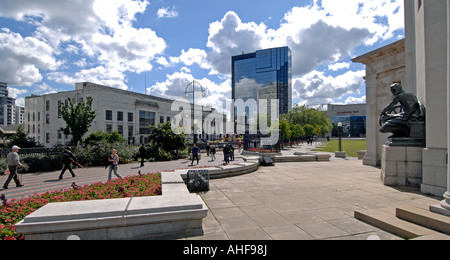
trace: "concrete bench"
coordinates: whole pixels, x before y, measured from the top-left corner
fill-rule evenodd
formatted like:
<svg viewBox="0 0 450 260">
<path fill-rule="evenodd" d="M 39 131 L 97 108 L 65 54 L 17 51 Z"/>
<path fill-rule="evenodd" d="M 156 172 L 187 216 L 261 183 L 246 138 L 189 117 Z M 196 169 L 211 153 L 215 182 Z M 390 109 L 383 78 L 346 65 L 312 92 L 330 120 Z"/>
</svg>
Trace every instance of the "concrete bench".
<svg viewBox="0 0 450 260">
<path fill-rule="evenodd" d="M 207 215 L 208 209 L 200 196 L 188 192 L 183 180 L 178 173 L 162 173 L 162 196 L 117 199 L 73 202 L 50 203 L 28 216 L 16 225 L 16 232 L 25 235 L 27 240 L 65 240 L 70 236 L 79 238 L 83 240 L 111 240 L 146 239 L 159 239 L 192 236 L 198 236 L 203 234 L 202 221 Z"/>
</svg>

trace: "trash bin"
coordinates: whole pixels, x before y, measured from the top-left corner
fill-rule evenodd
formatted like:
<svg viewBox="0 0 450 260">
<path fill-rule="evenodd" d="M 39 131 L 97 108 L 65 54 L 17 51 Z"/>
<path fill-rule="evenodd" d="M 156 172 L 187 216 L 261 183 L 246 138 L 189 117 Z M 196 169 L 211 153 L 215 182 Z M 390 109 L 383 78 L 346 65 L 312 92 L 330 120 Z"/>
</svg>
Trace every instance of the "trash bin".
<svg viewBox="0 0 450 260">
<path fill-rule="evenodd" d="M 187 173 L 187 186 L 189 191 L 192 192 L 196 192 L 209 191 L 210 189 L 209 182 L 210 178 L 210 174 L 209 170 L 189 170 Z"/>
</svg>

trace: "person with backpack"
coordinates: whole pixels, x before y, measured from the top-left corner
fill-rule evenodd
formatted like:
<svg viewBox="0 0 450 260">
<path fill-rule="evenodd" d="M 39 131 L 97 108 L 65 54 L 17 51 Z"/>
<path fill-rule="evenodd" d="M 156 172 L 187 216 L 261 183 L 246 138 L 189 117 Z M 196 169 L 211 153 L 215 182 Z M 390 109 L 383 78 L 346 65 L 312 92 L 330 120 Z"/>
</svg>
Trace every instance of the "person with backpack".
<svg viewBox="0 0 450 260">
<path fill-rule="evenodd" d="M 71 147 L 67 147 L 62 156 L 61 163 L 63 164 L 63 168 L 59 177 L 59 181 L 63 179 L 63 176 L 67 169 L 71 173 L 73 178 L 77 177 L 76 176 L 73 171 L 71 165 L 73 163 L 78 163 L 78 161 L 71 151 Z"/>
</svg>

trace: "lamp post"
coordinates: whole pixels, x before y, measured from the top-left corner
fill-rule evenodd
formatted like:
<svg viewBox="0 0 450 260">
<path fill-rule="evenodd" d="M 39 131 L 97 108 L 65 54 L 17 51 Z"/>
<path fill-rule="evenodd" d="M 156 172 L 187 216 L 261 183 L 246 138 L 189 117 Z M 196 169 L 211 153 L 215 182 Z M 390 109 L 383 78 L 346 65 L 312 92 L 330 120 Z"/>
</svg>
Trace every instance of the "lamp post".
<svg viewBox="0 0 450 260">
<path fill-rule="evenodd" d="M 343 125 L 340 121 L 338 124 L 338 129 L 339 145 L 339 151 L 335 153 L 335 157 L 340 158 L 345 158 L 347 157 L 345 152 L 342 151 L 342 139 L 343 129 Z"/>
<path fill-rule="evenodd" d="M 190 93 L 191 95 L 192 93 L 192 110 L 191 115 L 193 132 L 193 136 L 194 144 L 197 143 L 197 136 L 195 132 L 195 94 L 196 92 L 200 92 L 201 93 L 201 97 L 204 98 L 204 89 L 201 84 L 194 80 L 189 84 L 188 84 L 185 90 L 184 94 L 185 99 L 188 99 Z"/>
<path fill-rule="evenodd" d="M 339 122 L 338 125 L 338 129 L 339 145 L 339 152 L 342 152 L 342 132 L 343 132 L 342 130 L 343 126 L 342 122 Z"/>
</svg>

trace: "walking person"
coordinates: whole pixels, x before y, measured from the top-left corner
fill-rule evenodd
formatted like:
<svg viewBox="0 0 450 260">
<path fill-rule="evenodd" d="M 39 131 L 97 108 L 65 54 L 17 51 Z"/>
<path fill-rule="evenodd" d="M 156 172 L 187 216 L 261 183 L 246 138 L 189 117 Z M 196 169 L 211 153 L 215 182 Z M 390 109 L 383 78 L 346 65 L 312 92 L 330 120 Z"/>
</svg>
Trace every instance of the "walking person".
<svg viewBox="0 0 450 260">
<path fill-rule="evenodd" d="M 215 154 L 216 156 L 216 149 L 212 144 L 210 151 L 211 158 L 211 162 L 214 162 L 216 159 Z"/>
<path fill-rule="evenodd" d="M 78 161 L 71 151 L 71 147 L 67 147 L 65 151 L 63 153 L 61 163 L 62 161 L 63 167 L 63 168 L 59 177 L 59 181 L 63 179 L 63 176 L 67 169 L 71 174 L 74 179 L 76 176 L 73 171 L 71 166 L 72 162 L 77 163 L 78 163 Z"/>
<path fill-rule="evenodd" d="M 144 167 L 144 162 L 146 155 L 146 151 L 145 144 L 142 144 L 140 148 L 139 149 L 139 154 L 141 159 L 141 163 L 140 167 Z"/>
<path fill-rule="evenodd" d="M 199 154 L 201 151 L 197 146 L 195 143 L 192 149 L 192 161 L 191 165 L 193 165 L 195 158 L 197 161 L 197 166 L 199 163 Z"/>
<path fill-rule="evenodd" d="M 210 155 L 211 145 L 210 147 L 209 143 L 207 143 L 206 148 L 207 157 L 211 156 Z"/>
<path fill-rule="evenodd" d="M 8 178 L 3 187 L 4 189 L 8 189 L 9 184 L 13 179 L 17 187 L 22 187 L 24 186 L 20 181 L 17 175 L 17 168 L 19 167 L 23 167 L 23 166 L 20 162 L 20 158 L 18 154 L 20 147 L 16 146 L 12 146 L 12 151 L 7 155 L 6 161 L 10 173 Z"/>
<path fill-rule="evenodd" d="M 122 179 L 122 176 L 118 174 L 118 169 L 119 157 L 117 154 L 117 153 L 116 149 L 113 149 L 111 154 L 108 160 L 111 164 L 109 167 L 108 181 L 110 181 L 112 178 L 112 172 L 114 169 L 114 175 L 121 179 Z"/>
</svg>

